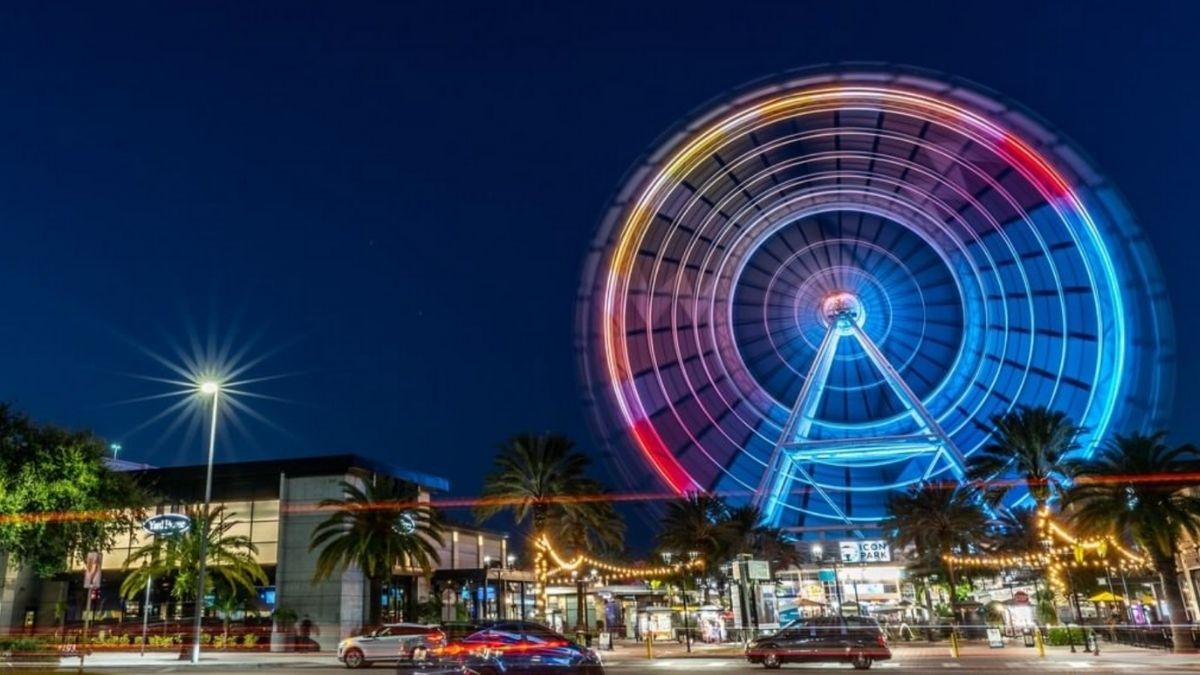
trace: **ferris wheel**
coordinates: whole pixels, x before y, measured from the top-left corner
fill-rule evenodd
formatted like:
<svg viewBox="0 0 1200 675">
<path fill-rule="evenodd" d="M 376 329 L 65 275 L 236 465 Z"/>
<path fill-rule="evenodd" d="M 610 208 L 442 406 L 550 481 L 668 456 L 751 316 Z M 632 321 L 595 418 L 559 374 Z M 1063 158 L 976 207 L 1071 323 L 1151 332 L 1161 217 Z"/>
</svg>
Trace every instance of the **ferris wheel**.
<svg viewBox="0 0 1200 675">
<path fill-rule="evenodd" d="M 760 506 L 767 523 L 798 530 L 854 531 L 882 517 L 888 492 L 924 481 L 960 478 L 968 457 L 987 442 L 991 416 L 1029 404 L 1061 410 L 1086 429 L 1082 452 L 1089 453 L 1107 433 L 1156 428 L 1169 409 L 1173 344 L 1165 293 L 1147 244 L 1118 194 L 1076 149 L 1029 113 L 976 87 L 925 72 L 893 70 L 808 71 L 740 92 L 686 121 L 653 150 L 619 190 L 588 256 L 579 301 L 579 356 L 596 425 L 635 488 L 667 487 L 671 493 L 710 491 Z"/>
</svg>

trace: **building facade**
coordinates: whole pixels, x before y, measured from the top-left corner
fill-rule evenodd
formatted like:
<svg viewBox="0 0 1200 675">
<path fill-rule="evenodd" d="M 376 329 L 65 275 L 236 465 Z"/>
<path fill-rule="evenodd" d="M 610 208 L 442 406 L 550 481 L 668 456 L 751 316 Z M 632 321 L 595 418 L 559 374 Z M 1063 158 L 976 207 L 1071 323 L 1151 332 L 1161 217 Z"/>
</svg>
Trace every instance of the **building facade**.
<svg viewBox="0 0 1200 675">
<path fill-rule="evenodd" d="M 433 495 L 450 489 L 446 479 L 389 465 L 354 455 L 334 455 L 308 458 L 218 464 L 213 467 L 212 505 L 225 507 L 224 517 L 235 522 L 228 534 L 247 536 L 257 549 L 255 556 L 269 580 L 258 588 L 241 618 L 271 624 L 272 641 L 282 647 L 281 636 L 293 630 L 272 621 L 272 616 L 290 616 L 289 623 L 305 625 L 304 636 L 325 649 L 334 649 L 339 640 L 362 629 L 369 613 L 369 583 L 355 565 L 322 581 L 314 581 L 318 551 L 310 550 L 311 534 L 330 513 L 318 507 L 322 500 L 343 498 L 343 482 L 362 484 L 384 475 L 406 483 L 417 502 L 429 502 Z M 87 605 L 82 566 L 53 580 L 38 580 L 26 571 L 6 564 L 0 582 L 0 624 L 12 631 L 51 631 L 81 623 Z M 130 555 L 149 540 L 150 535 L 137 528 L 118 537 L 112 549 L 102 554 L 100 591 L 93 594 L 91 618 L 96 630 L 118 631 L 141 626 L 145 599 L 149 599 L 149 621 L 162 628 L 192 615 L 192 604 L 173 601 L 169 584 L 156 582 L 140 600 L 126 600 L 118 593 Z M 455 571 L 482 573 L 490 560 L 509 561 L 508 536 L 443 520 L 443 543 L 439 548 L 434 575 Z M 159 500 L 149 514 L 182 513 L 203 503 L 205 466 L 157 468 L 119 463 L 116 468 L 134 471 Z M 390 609 L 384 620 L 418 620 L 435 595 L 429 578 L 418 569 L 397 568 L 382 603 Z M 209 599 L 206 616 L 216 618 Z"/>
</svg>

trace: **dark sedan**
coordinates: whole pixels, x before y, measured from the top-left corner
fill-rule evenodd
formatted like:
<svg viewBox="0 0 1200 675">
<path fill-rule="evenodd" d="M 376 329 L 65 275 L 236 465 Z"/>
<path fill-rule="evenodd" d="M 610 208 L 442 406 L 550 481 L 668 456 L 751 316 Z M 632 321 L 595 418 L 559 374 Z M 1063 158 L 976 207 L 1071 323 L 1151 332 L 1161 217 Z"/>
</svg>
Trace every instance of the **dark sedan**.
<svg viewBox="0 0 1200 675">
<path fill-rule="evenodd" d="M 758 638 L 749 644 L 746 651 L 746 659 L 752 663 L 760 663 L 767 668 L 774 669 L 790 662 L 847 662 L 857 669 L 868 669 L 876 661 L 890 659 L 891 653 L 884 634 L 877 621 L 871 618 L 852 616 L 846 617 L 830 616 L 801 619 L 790 623 L 773 635 Z"/>
</svg>

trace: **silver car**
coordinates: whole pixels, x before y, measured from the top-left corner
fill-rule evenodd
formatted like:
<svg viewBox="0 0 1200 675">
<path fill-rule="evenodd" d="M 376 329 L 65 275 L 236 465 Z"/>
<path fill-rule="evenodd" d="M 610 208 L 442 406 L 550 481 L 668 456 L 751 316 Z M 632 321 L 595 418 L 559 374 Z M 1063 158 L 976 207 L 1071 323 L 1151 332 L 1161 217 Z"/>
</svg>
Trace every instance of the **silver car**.
<svg viewBox="0 0 1200 675">
<path fill-rule="evenodd" d="M 421 662 L 426 660 L 432 650 L 445 644 L 445 635 L 439 627 L 411 623 L 385 624 L 371 633 L 343 640 L 338 644 L 337 658 L 349 668 L 365 667 L 375 662 L 395 662 L 400 661 Z"/>
</svg>

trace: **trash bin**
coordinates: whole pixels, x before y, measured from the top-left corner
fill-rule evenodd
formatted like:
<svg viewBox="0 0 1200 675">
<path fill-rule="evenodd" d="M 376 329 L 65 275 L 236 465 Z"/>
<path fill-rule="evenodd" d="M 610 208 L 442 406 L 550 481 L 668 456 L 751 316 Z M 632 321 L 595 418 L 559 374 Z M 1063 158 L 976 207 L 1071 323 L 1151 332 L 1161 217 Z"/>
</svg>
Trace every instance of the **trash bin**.
<svg viewBox="0 0 1200 675">
<path fill-rule="evenodd" d="M 1022 630 L 1023 645 L 1030 648 L 1035 647 L 1035 639 L 1031 628 L 1026 628 Z"/>
</svg>

